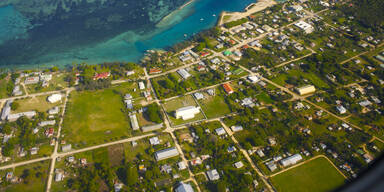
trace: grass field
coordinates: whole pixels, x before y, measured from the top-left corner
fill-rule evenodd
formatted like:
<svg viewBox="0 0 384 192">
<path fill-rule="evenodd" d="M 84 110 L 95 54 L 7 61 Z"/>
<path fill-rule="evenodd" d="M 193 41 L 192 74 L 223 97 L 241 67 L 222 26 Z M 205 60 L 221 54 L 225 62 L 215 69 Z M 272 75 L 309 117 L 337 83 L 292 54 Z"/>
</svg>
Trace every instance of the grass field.
<svg viewBox="0 0 384 192">
<path fill-rule="evenodd" d="M 318 158 L 300 166 L 289 170 L 275 176 L 271 178 L 272 183 L 278 191 L 291 192 L 323 192 L 332 190 L 336 188 L 344 183 L 344 177 L 324 158 Z"/>
<path fill-rule="evenodd" d="M 207 118 L 211 118 L 218 117 L 231 113 L 231 111 L 227 103 L 225 103 L 224 96 L 222 95 L 209 96 L 208 94 L 204 93 L 204 99 L 197 101 L 199 102 L 201 107 L 207 116 Z M 216 93 L 220 92 L 218 91 L 220 90 L 216 90 Z"/>
<path fill-rule="evenodd" d="M 65 137 L 69 143 L 81 144 L 81 146 L 93 145 L 130 136 L 130 124 L 128 116 L 122 111 L 125 107 L 121 96 L 112 88 L 96 91 L 73 92 L 70 97 L 67 110 L 64 121 L 63 130 Z"/>
<path fill-rule="evenodd" d="M 68 87 L 68 82 L 67 82 L 64 80 L 67 74 L 66 74 L 58 73 L 60 74 L 56 74 L 52 75 L 52 79 L 53 80 L 49 81 L 49 86 L 37 90 L 36 88 L 38 85 L 39 84 L 26 85 L 27 90 L 29 94 L 33 93 L 42 92 L 46 92 L 51 91 L 64 89 L 64 88 Z"/>
<path fill-rule="evenodd" d="M 188 95 L 186 96 L 181 97 L 165 102 L 163 106 L 169 118 L 173 124 L 174 125 L 179 125 L 185 123 L 191 122 L 199 120 L 204 119 L 204 115 L 201 113 L 195 115 L 195 118 L 191 119 L 185 121 L 181 119 L 176 119 L 175 116 L 174 111 L 182 107 L 191 106 L 197 106 L 197 104 L 194 100 L 194 98 L 190 95 Z"/>
<path fill-rule="evenodd" d="M 34 192 L 40 192 L 45 190 L 47 177 L 48 173 L 49 163 L 49 161 L 43 161 L 41 162 L 35 163 L 19 167 L 13 170 L 10 169 L 1 171 L 1 178 L 5 178 L 6 173 L 12 171 L 14 176 L 24 178 L 22 182 L 15 184 L 10 184 L 6 186 L 2 185 L 1 184 L 0 191 L 13 192 L 27 191 Z"/>
<path fill-rule="evenodd" d="M 23 112 L 34 110 L 41 112 L 45 112 L 53 107 L 61 104 L 61 102 L 53 103 L 53 104 L 48 102 L 47 99 L 48 95 L 44 95 L 46 96 L 39 96 L 25 99 L 17 100 L 13 101 L 20 104 L 18 108 L 14 111 L 12 111 L 12 113 Z"/>
<path fill-rule="evenodd" d="M 0 98 L 6 98 L 8 96 L 7 93 L 7 85 L 8 81 L 4 78 L 5 79 L 1 79 L 0 82 Z"/>
</svg>

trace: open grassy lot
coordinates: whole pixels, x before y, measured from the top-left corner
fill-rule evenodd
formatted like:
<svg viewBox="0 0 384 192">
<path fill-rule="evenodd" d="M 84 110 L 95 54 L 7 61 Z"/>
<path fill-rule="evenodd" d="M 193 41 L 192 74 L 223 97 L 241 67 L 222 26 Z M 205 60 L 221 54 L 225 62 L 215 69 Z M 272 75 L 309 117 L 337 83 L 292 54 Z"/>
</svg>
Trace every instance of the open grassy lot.
<svg viewBox="0 0 384 192">
<path fill-rule="evenodd" d="M 0 82 L 0 98 L 4 98 L 8 96 L 7 93 L 7 89 L 8 79 L 7 81 L 5 77 L 4 79 L 1 79 Z"/>
<path fill-rule="evenodd" d="M 11 112 L 13 113 L 24 112 L 34 110 L 41 112 L 45 112 L 55 106 L 62 104 L 62 103 L 64 99 L 64 94 L 63 97 L 62 102 L 53 103 L 49 103 L 46 98 L 50 95 L 46 95 L 44 96 L 40 96 L 23 99 L 13 101 L 19 103 L 19 107 L 14 111 Z"/>
<path fill-rule="evenodd" d="M 1 171 L 0 173 L 2 178 L 5 178 L 7 172 L 12 172 L 15 177 L 23 179 L 20 183 L 6 184 L 0 186 L 0 191 L 13 192 L 27 191 L 34 192 L 40 192 L 45 190 L 47 177 L 49 168 L 49 161 L 43 161 L 41 162 L 35 163 L 19 167 L 13 170 L 12 169 L 6 170 Z"/>
<path fill-rule="evenodd" d="M 130 124 L 128 116 L 124 111 L 125 107 L 119 92 L 114 88 L 111 88 L 103 90 L 95 91 L 73 92 L 70 96 L 67 111 L 65 116 L 63 130 L 65 137 L 69 143 L 79 144 L 82 146 L 92 145 L 126 137 L 130 135 Z"/>
<path fill-rule="evenodd" d="M 305 192 L 309 191 L 314 192 L 323 192 L 332 190 L 344 183 L 344 177 L 338 173 L 336 169 L 324 158 L 318 158 L 298 167 L 294 168 L 282 173 L 275 176 L 271 178 L 272 184 L 276 187 L 277 191 L 294 192 Z"/>
<path fill-rule="evenodd" d="M 204 115 L 201 113 L 195 115 L 195 118 L 191 119 L 185 121 L 181 119 L 176 119 L 175 116 L 175 110 L 176 110 L 182 107 L 191 106 L 196 106 L 198 105 L 195 101 L 193 97 L 194 96 L 188 95 L 186 96 L 185 96 L 170 100 L 171 101 L 166 101 L 163 106 L 167 114 L 173 125 L 179 125 L 185 123 L 191 122 L 199 120 L 204 119 Z"/>
<path fill-rule="evenodd" d="M 224 98 L 225 96 L 224 94 L 220 92 L 218 88 L 216 88 L 215 93 L 216 91 L 216 95 L 212 96 L 210 96 L 206 93 L 202 93 L 204 94 L 204 99 L 198 101 L 201 107 L 207 116 L 207 118 L 211 118 L 218 117 L 231 113 L 231 111 L 228 104 L 226 103 Z"/>
</svg>

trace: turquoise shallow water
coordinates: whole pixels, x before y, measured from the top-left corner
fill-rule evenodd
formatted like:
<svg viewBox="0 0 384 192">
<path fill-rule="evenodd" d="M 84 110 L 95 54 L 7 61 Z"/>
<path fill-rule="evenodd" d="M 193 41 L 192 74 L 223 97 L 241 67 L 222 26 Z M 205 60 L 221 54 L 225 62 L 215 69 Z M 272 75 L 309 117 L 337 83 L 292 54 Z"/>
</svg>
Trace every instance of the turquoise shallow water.
<svg viewBox="0 0 384 192">
<path fill-rule="evenodd" d="M 16 65 L 8 64 L 7 67 L 27 68 L 57 66 L 62 66 L 74 63 L 79 63 L 84 62 L 92 64 L 115 61 L 131 61 L 135 62 L 139 61 L 142 57 L 146 50 L 155 49 L 161 49 L 182 41 L 187 37 L 214 26 L 217 21 L 219 14 L 223 11 L 242 11 L 247 5 L 257 1 L 253 0 L 198 0 L 179 10 L 175 11 L 163 22 L 160 23 L 156 29 L 140 34 L 130 31 L 128 31 L 96 45 L 83 46 L 80 48 L 75 48 L 68 51 L 47 54 L 37 57 Z M 2 19 L 0 12 L 0 24 Z M 0 34 L 4 32 L 0 30 Z"/>
</svg>

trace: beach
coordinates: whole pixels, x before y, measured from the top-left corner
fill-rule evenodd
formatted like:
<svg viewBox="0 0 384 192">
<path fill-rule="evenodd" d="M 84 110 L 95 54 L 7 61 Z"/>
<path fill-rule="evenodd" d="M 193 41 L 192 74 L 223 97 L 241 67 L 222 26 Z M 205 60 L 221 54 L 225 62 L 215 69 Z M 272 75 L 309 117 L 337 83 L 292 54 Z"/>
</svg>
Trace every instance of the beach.
<svg viewBox="0 0 384 192">
<path fill-rule="evenodd" d="M 255 3 L 253 3 L 248 6 L 247 7 L 243 12 L 224 12 L 222 13 L 219 21 L 218 20 L 218 25 L 221 25 L 228 22 L 239 20 L 239 19 L 247 17 L 256 12 L 262 11 L 263 10 L 276 4 L 277 2 L 273 0 L 259 0 Z M 226 18 L 225 20 L 224 22 L 224 18 Z"/>
</svg>

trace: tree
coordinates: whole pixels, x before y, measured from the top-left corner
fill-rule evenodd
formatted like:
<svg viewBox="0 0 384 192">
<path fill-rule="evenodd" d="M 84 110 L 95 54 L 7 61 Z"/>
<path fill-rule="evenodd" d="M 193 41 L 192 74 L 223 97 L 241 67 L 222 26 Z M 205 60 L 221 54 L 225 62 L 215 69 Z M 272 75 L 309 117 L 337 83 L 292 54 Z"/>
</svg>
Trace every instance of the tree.
<svg viewBox="0 0 384 192">
<path fill-rule="evenodd" d="M 160 110 L 160 107 L 155 103 L 153 103 L 147 106 L 146 116 L 150 119 L 149 120 L 156 123 L 161 123 L 162 121 Z"/>
<path fill-rule="evenodd" d="M 20 107 L 20 104 L 17 102 L 13 102 L 11 105 L 11 110 L 15 111 L 16 110 Z"/>
<path fill-rule="evenodd" d="M 12 132 L 12 128 L 9 123 L 5 123 L 7 124 L 4 124 L 1 130 L 2 133 L 8 135 L 10 135 Z"/>
</svg>

